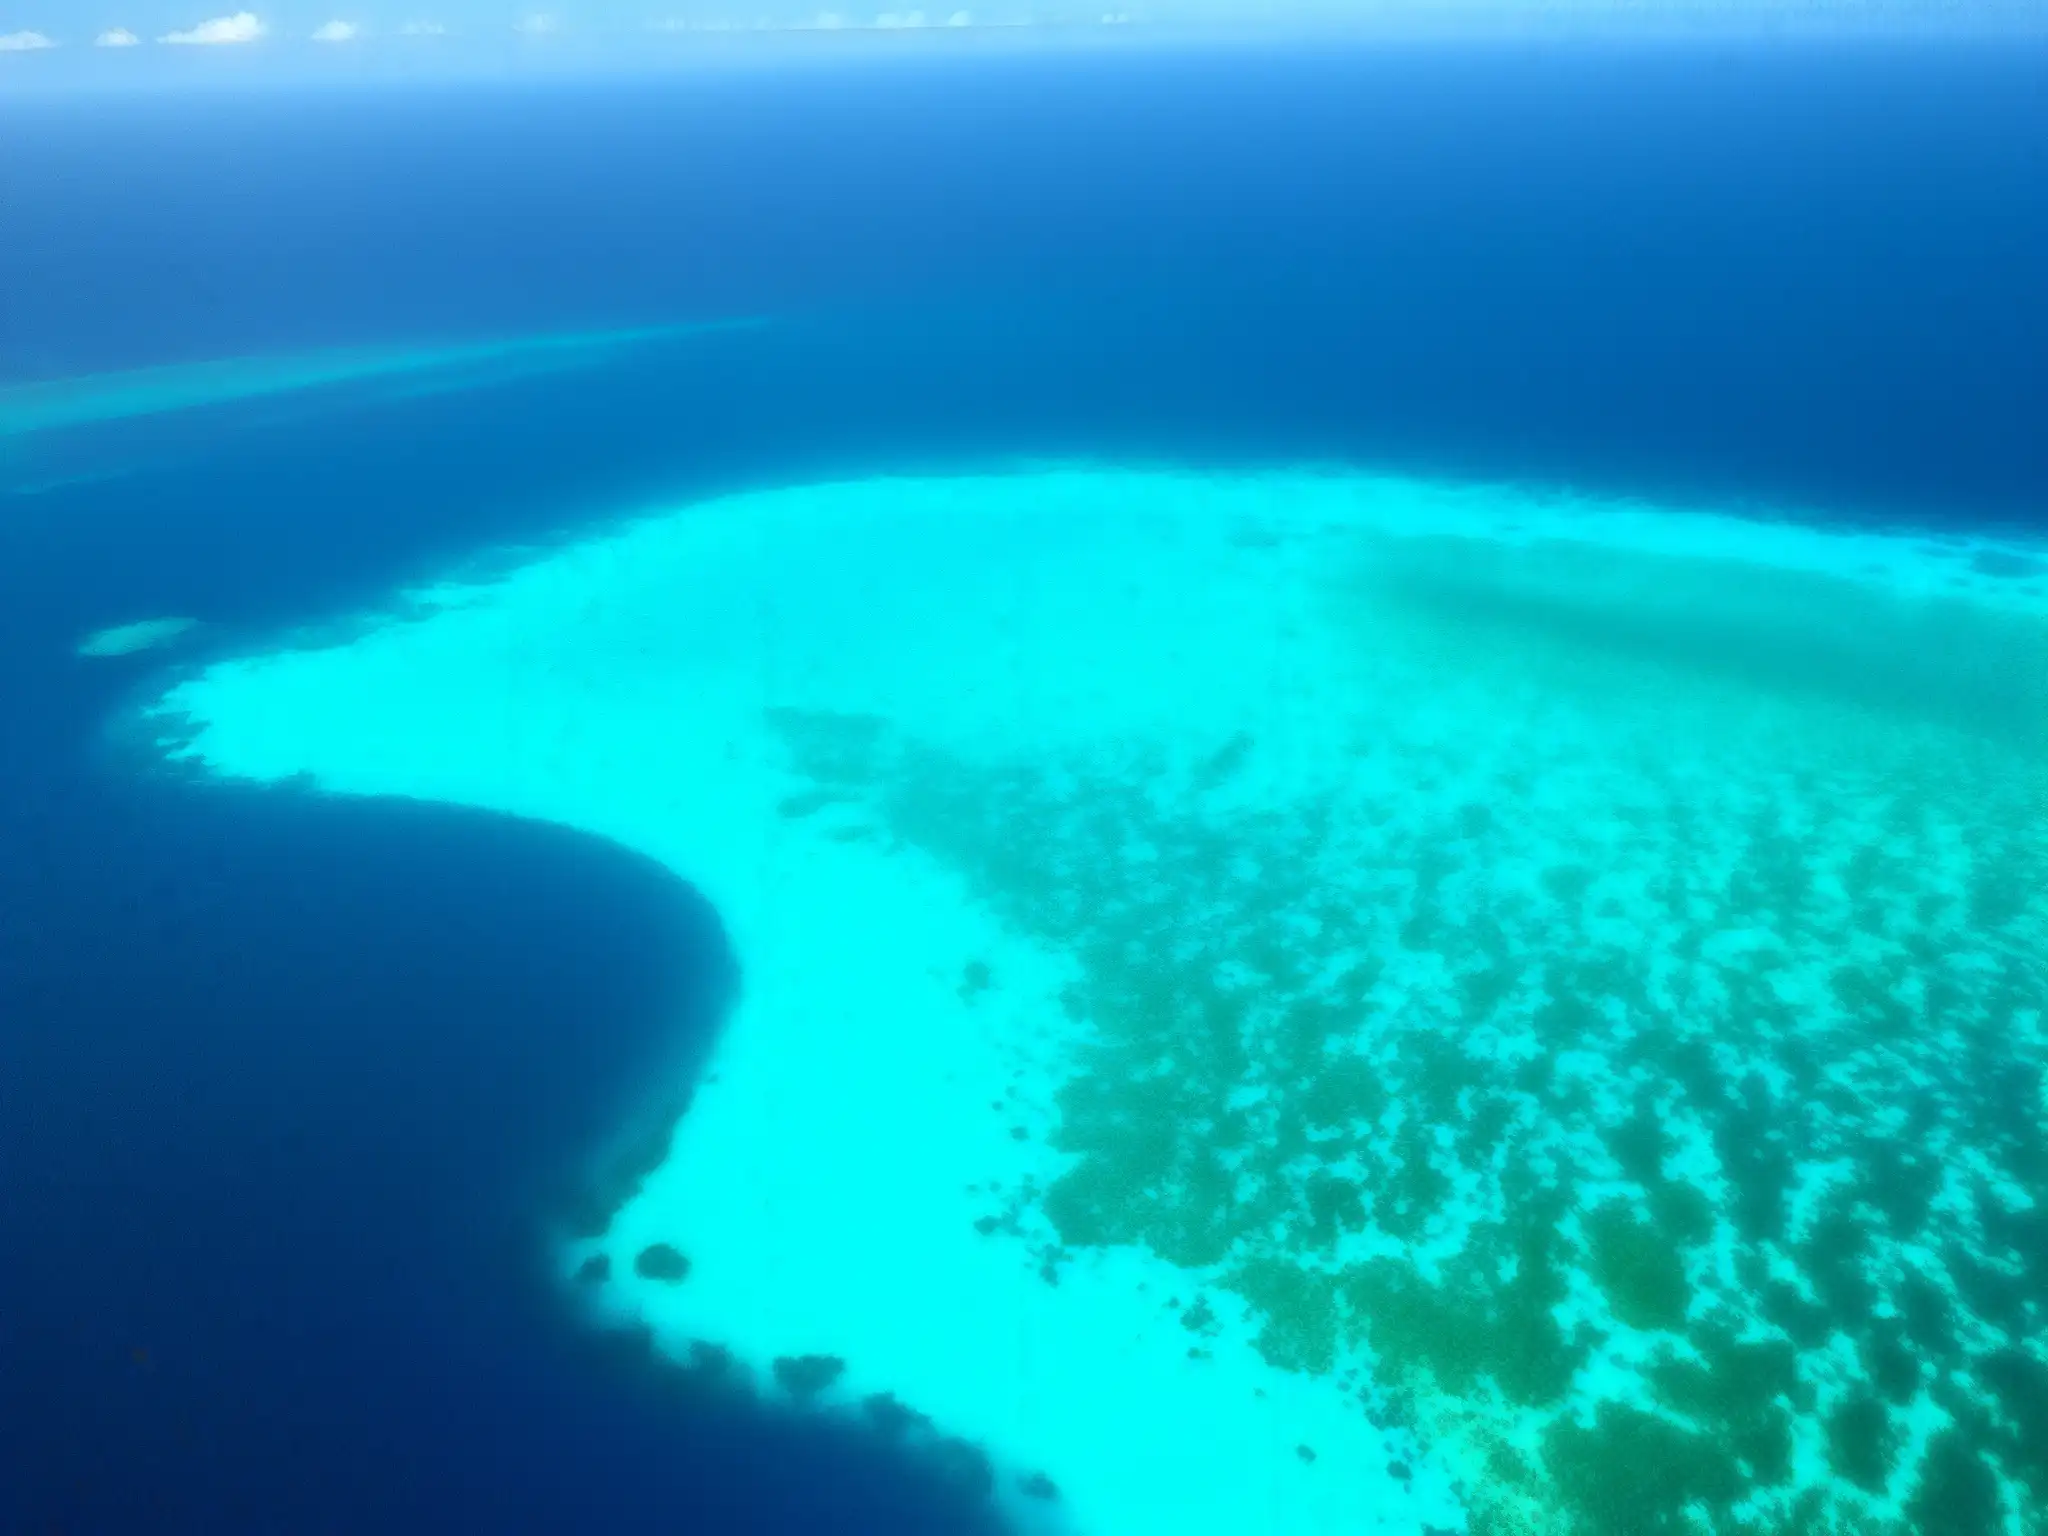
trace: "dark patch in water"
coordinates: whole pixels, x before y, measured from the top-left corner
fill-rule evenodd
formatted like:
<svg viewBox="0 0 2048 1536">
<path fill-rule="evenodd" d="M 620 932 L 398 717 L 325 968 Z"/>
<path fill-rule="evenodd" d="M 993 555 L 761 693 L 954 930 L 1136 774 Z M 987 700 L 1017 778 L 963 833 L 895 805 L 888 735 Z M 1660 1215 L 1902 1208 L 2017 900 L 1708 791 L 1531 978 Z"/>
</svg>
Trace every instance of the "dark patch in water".
<svg viewBox="0 0 2048 1536">
<path fill-rule="evenodd" d="M 2016 555 L 2005 551 L 1985 550 L 1977 553 L 1971 560 L 1971 568 L 1980 574 L 2000 579 L 2025 579 L 2048 573 L 2048 564 L 2033 558 Z"/>
<path fill-rule="evenodd" d="M 645 1279 L 669 1283 L 679 1283 L 688 1277 L 691 1267 L 689 1258 L 672 1245 L 664 1242 L 657 1242 L 642 1249 L 635 1259 L 634 1266 L 636 1274 Z"/>
<path fill-rule="evenodd" d="M 891 1394 L 881 1393 L 870 1396 L 863 1402 L 863 1410 L 870 1421 L 886 1435 L 893 1437 L 904 1435 L 913 1430 L 928 1430 L 932 1421 L 927 1416 L 905 1405 Z"/>
<path fill-rule="evenodd" d="M 792 1396 L 802 1399 L 813 1397 L 830 1387 L 844 1373 L 845 1363 L 840 1357 L 827 1355 L 779 1356 L 773 1363 L 773 1374 L 778 1384 Z"/>
<path fill-rule="evenodd" d="M 1042 1472 L 1033 1472 L 1020 1479 L 1019 1486 L 1022 1492 L 1029 1497 L 1050 1501 L 1057 1500 L 1059 1496 L 1059 1490 L 1051 1478 Z"/>
</svg>

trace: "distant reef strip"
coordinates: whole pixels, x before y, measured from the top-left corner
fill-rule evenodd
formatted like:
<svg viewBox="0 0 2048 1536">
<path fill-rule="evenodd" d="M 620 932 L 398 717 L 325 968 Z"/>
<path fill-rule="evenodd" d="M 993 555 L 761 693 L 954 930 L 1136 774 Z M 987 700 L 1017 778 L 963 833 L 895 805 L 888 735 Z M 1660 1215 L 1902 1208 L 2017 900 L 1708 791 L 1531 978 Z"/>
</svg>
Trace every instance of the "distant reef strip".
<svg viewBox="0 0 2048 1536">
<path fill-rule="evenodd" d="M 178 640 L 197 626 L 198 620 L 187 617 L 170 616 L 138 621 L 107 627 L 93 632 L 77 645 L 76 654 L 88 658 L 114 658 L 166 646 Z"/>
<path fill-rule="evenodd" d="M 0 386 L 0 438 L 36 433 L 362 383 L 393 384 L 407 394 L 486 386 L 543 373 L 596 365 L 624 351 L 768 324 L 760 318 L 737 318 L 634 328 L 542 333 L 452 344 L 330 348 L 168 364 Z"/>
</svg>

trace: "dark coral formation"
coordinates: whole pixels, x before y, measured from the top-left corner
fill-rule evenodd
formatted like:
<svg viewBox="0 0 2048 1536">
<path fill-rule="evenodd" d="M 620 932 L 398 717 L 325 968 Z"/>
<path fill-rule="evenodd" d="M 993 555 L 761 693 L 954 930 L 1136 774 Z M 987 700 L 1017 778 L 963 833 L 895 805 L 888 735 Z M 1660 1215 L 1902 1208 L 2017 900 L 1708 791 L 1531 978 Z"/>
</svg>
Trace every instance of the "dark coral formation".
<svg viewBox="0 0 2048 1536">
<path fill-rule="evenodd" d="M 839 1357 L 827 1355 L 781 1356 L 774 1360 L 772 1368 L 775 1380 L 791 1396 L 803 1399 L 815 1397 L 836 1382 L 845 1370 L 845 1361 Z"/>
<path fill-rule="evenodd" d="M 1019 1484 L 1020 1489 L 1026 1496 L 1047 1501 L 1057 1500 L 1059 1496 L 1058 1488 L 1051 1478 L 1041 1472 L 1033 1472 L 1020 1479 Z"/>
<path fill-rule="evenodd" d="M 635 1258 L 634 1267 L 636 1274 L 645 1279 L 667 1283 L 680 1283 L 688 1277 L 691 1267 L 690 1259 L 677 1248 L 667 1242 L 657 1242 L 644 1247 Z"/>
</svg>

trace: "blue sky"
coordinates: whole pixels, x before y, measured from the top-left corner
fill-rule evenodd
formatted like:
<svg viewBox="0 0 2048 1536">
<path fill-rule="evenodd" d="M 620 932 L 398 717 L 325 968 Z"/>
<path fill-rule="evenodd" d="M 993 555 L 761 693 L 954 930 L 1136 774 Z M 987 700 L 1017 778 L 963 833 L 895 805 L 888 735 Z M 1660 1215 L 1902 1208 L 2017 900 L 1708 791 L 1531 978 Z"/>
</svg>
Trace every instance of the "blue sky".
<svg viewBox="0 0 2048 1536">
<path fill-rule="evenodd" d="M 988 36 L 997 28 L 1225 25 L 1274 28 L 1383 26 L 1451 30 L 1502 24 L 1545 31 L 1657 27 L 1770 30 L 1786 24 L 1857 28 L 1913 27 L 2048 31 L 2048 0 L 0 0 L 0 86 L 30 67 L 27 58 L 89 50 L 130 60 L 103 68 L 145 69 L 144 58 L 190 57 L 201 44 L 275 62 L 320 53 L 420 62 L 491 51 L 663 45 L 659 39 L 718 31 L 934 30 Z"/>
</svg>

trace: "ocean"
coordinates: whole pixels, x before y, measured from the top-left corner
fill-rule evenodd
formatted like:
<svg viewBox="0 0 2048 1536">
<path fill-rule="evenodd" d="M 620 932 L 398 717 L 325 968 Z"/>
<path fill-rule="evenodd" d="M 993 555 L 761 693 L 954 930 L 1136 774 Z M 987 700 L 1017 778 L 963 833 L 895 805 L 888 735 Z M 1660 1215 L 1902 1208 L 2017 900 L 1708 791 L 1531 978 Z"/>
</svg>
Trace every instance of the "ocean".
<svg viewBox="0 0 2048 1536">
<path fill-rule="evenodd" d="M 1725 1530 L 1759 1487 L 1819 1488 L 1882 1529 L 2038 1532 L 2048 1493 L 2043 1025 L 2038 776 L 2048 429 L 2048 53 L 2037 42 L 1703 41 L 1197 46 L 846 61 L 616 77 L 0 96 L 0 945 L 0 1531 L 749 1531 L 1195 1530 L 1210 1506 L 1279 1530 Z M 1749 1313 L 1739 1220 L 1672 1282 L 1632 1234 L 1684 1228 L 1657 1200 L 1728 1125 L 1787 1158 L 1700 1187 L 1821 1200 L 1767 1094 L 1708 1121 L 1634 1068 L 1643 1103 L 1587 1099 L 1650 1228 L 1513 1194 L 1582 1249 L 1622 1328 L 1559 1292 L 1520 1336 L 1574 1340 L 1574 1419 L 1520 1440 L 1469 1405 L 1563 1402 L 1519 1353 L 1458 1363 L 1416 1285 L 1457 1284 L 1448 1231 L 1357 1158 L 1275 1256 L 1273 1207 L 1201 1236 L 1186 1213 L 1205 1153 L 1122 1154 L 1303 1087 L 1302 1072 L 1200 1105 L 1088 1101 L 1085 1085 L 1226 1070 L 1114 1023 L 1135 993 L 1100 958 L 1193 933 L 1277 997 L 1314 968 L 1238 943 L 1312 884 L 1337 832 L 1255 854 L 1286 896 L 1214 872 L 1256 844 L 1227 805 L 1210 842 L 1145 821 L 1147 885 L 1107 876 L 1097 822 L 1241 781 L 1249 801 L 1324 780 L 1295 612 L 1229 624 L 1339 558 L 1316 541 L 1355 516 L 1408 552 L 1358 578 L 1489 657 L 1539 627 L 1546 660 L 1472 695 L 1500 710 L 1549 678 L 1668 664 L 1713 693 L 1662 731 L 1757 729 L 1755 761 L 1785 752 L 1819 694 L 1969 740 L 1897 761 L 1984 761 L 2008 884 L 1839 1006 L 1935 1029 L 1936 951 L 1985 934 L 1958 1083 L 1901 1067 L 1926 1113 L 1882 1135 L 1985 1170 L 1961 1344 L 1896 1338 L 1904 1259 L 1854 1243 L 1879 1218 L 1854 1205 L 1786 1218 L 1797 1305 Z M 1060 1351 L 1088 1296 L 1160 1282 L 1149 1264 L 1214 1290 L 1167 1352 L 1239 1374 L 1282 1425 L 1335 1423 L 1314 1382 L 1361 1383 L 1383 1444 L 1360 1502 L 1281 1484 L 1350 1466 L 1305 1438 L 1176 1499 L 1138 1423 L 1178 1409 L 1165 1360 L 1102 1356 L 1098 1423 Z M 777 1057 L 761 1038 L 821 1063 L 757 1090 L 829 1146 L 986 1176 L 992 1238 L 1029 1252 L 1024 1364 L 961 1352 L 1007 1304 L 967 1256 L 953 1291 L 911 1297 L 862 1242 L 914 1202 L 887 1186 L 804 1206 L 821 1155 L 787 1127 L 677 1096 Z M 1570 528 L 1582 505 L 1618 527 L 1722 519 L 1861 551 L 1859 572 L 1933 550 L 1970 613 L 1919 619 L 1834 588 L 1665 584 L 1671 547 L 1639 540 L 1619 568 L 1486 563 L 1429 541 Z M 931 961 L 913 910 L 962 947 L 927 1011 L 1076 996 L 1094 1036 L 1012 1063 L 994 1135 L 1053 1161 L 997 1168 L 889 1011 Z M 1731 1381 L 1765 1343 L 1798 1358 L 1764 1409 L 1692 1408 L 1655 1362 Z M 1388 1137 L 1418 1117 L 1428 1046 L 1402 1034 L 1361 1050 Z M 1146 789 L 1109 749 L 1200 718 L 1207 757 Z M 1547 964 L 1501 915 L 1495 980 L 1460 982 L 1472 1022 Z M 580 1267 L 611 1218 L 640 1291 L 594 1318 Z M 759 714 L 773 727 L 693 757 L 645 722 Z M 1428 1252 L 1425 1275 L 1304 1301 L 1301 1278 Z M 650 1259 L 661 1213 L 711 1209 L 680 1285 Z M 1847 1046 L 1752 1057 L 1827 1103 Z M 504 679 L 440 636 L 472 611 L 503 627 Z M 1385 782 L 1453 781 L 1477 760 L 1446 733 Z M 1518 817 L 1500 778 L 1455 812 L 1468 842 Z M 1228 709 L 1301 684 L 1300 701 L 1237 747 Z M 1265 550 L 1279 563 L 1210 604 L 1185 584 Z M 1396 968 L 1351 1001 L 1394 1017 L 1429 984 Z M 660 1170 L 632 1151 L 702 1118 L 707 1147 Z M 1589 976 L 1590 1007 L 1708 1008 Z M 729 826 L 809 828 L 817 809 L 863 816 L 800 846 Z M 543 768 L 484 787 L 463 744 Z M 1220 1405 L 1156 1438 L 1251 1434 Z M 1440 696 L 1400 671 L 1394 737 Z M 804 782 L 753 804 L 771 746 Z M 604 698 L 617 733 L 575 736 L 576 699 Z M 1711 827 L 1716 784 L 1683 777 L 1674 799 Z M 1472 510 L 1471 487 L 1517 486 L 1513 515 Z M 1359 1365 L 1315 1331 L 1366 1319 Z M 1415 910 L 1402 952 L 1454 955 Z M 87 637 L 174 617 L 155 645 Z M 1451 1078 L 1461 1127 L 1485 1081 Z M 1821 846 L 1803 810 L 1782 857 Z M 1453 879 L 1448 928 L 1478 931 Z"/>
</svg>

